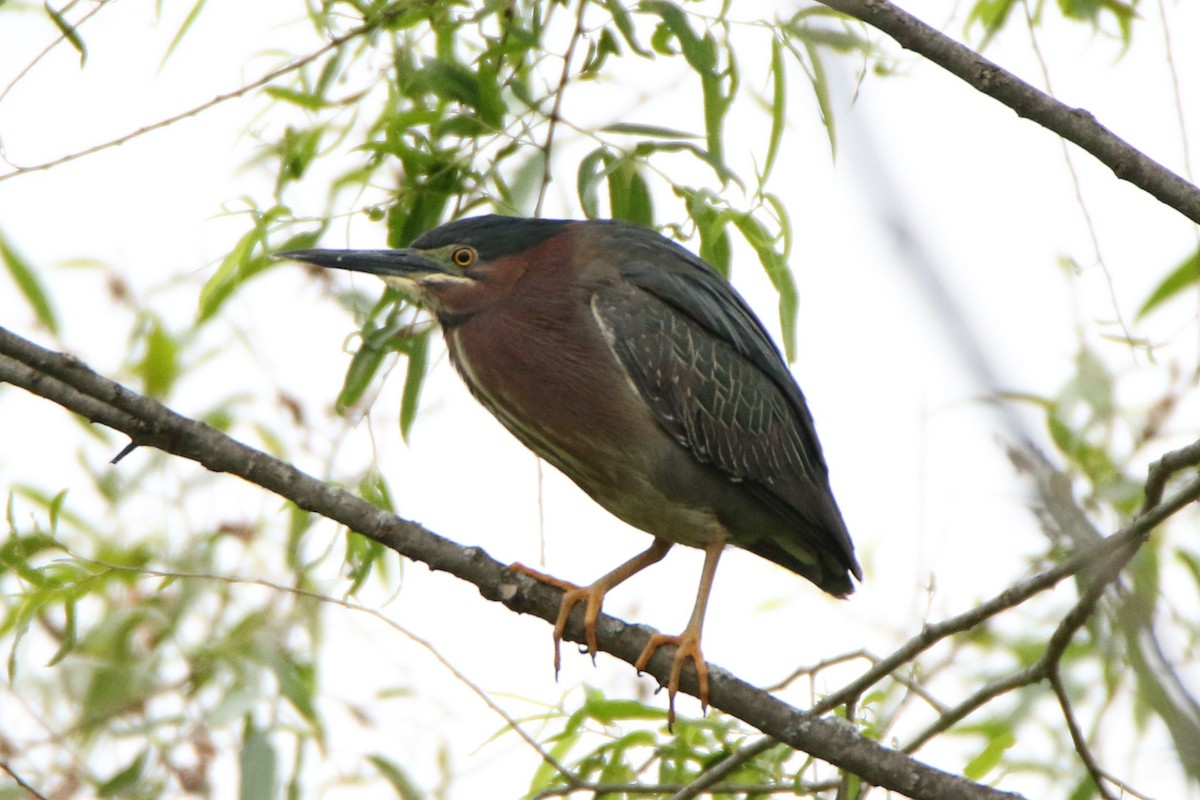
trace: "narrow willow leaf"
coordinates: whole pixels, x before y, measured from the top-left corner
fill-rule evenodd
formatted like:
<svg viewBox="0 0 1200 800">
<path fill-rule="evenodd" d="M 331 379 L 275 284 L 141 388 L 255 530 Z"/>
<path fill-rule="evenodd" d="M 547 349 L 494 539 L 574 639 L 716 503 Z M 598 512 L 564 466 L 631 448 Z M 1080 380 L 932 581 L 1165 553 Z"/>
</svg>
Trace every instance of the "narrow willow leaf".
<svg viewBox="0 0 1200 800">
<path fill-rule="evenodd" d="M 198 17 L 207 0 L 198 0 L 191 9 L 170 43 L 160 62 L 159 67 L 160 71 L 165 66 L 168 60 Z"/>
<path fill-rule="evenodd" d="M 1200 282 L 1200 250 L 1197 250 L 1172 271 L 1152 292 L 1136 313 L 1138 319 L 1145 317 L 1148 313 L 1178 294 Z"/>
<path fill-rule="evenodd" d="M 240 772 L 239 789 L 239 800 L 274 800 L 276 794 L 277 772 L 277 755 L 266 734 L 255 726 L 251 718 L 247 716 L 243 732 L 241 751 L 239 761 Z"/>
<path fill-rule="evenodd" d="M 74 650 L 77 643 L 77 623 L 76 604 L 72 599 L 63 603 L 65 622 L 60 633 L 62 640 L 57 650 L 46 664 L 47 667 L 53 667 Z"/>
<path fill-rule="evenodd" d="M 761 182 L 765 184 L 772 170 L 777 157 L 786 121 L 786 64 L 783 57 L 783 44 L 777 39 L 773 39 L 772 44 L 771 74 L 773 87 L 771 113 L 772 123 L 768 143 L 767 153 L 762 172 Z"/>
<path fill-rule="evenodd" d="M 813 43 L 805 41 L 805 47 L 808 53 L 811 67 L 811 83 L 817 102 L 822 122 L 826 130 L 831 149 L 831 157 L 836 159 L 837 151 L 837 145 L 835 123 L 828 79 L 819 50 Z"/>
<path fill-rule="evenodd" d="M 596 219 L 599 215 L 599 204 L 598 195 L 600 182 L 608 175 L 608 166 L 614 158 L 606 148 L 601 147 L 586 155 L 580 162 L 577 172 L 577 193 L 583 213 L 589 219 Z"/>
<path fill-rule="evenodd" d="M 32 309 L 38 321 L 52 333 L 57 334 L 59 329 L 57 319 L 49 298 L 38 279 L 35 271 L 31 266 L 15 249 L 5 236 L 0 235 L 0 256 L 21 293 Z"/>
<path fill-rule="evenodd" d="M 87 57 L 87 49 L 85 43 L 78 33 L 77 29 L 59 12 L 52 8 L 47 1 L 43 7 L 62 35 L 80 55 L 80 67 L 85 65 Z"/>
<path fill-rule="evenodd" d="M 197 324 L 205 322 L 214 316 L 224 302 L 244 279 L 245 266 L 251 259 L 253 251 L 260 239 L 259 232 L 256 227 L 243 235 L 227 255 L 217 270 L 201 289 L 198 304 Z"/>
<path fill-rule="evenodd" d="M 397 796 L 403 800 L 421 800 L 424 796 L 403 768 L 383 755 L 373 753 L 366 758 L 391 785 Z"/>
<path fill-rule="evenodd" d="M 654 221 L 653 202 L 648 186 L 642 175 L 641 170 L 633 165 L 628 186 L 627 219 L 647 227 L 653 227 Z"/>
<path fill-rule="evenodd" d="M 386 562 L 383 558 L 388 551 L 384 546 L 360 534 L 351 532 L 345 538 L 345 549 L 344 560 L 350 584 L 346 591 L 346 596 L 355 596 L 372 573 L 377 564 L 386 579 Z"/>
<path fill-rule="evenodd" d="M 270 86 L 265 89 L 266 94 L 276 99 L 296 105 L 309 110 L 318 110 L 326 105 L 324 98 L 318 95 L 300 91 L 286 87 Z"/>
<path fill-rule="evenodd" d="M 387 351 L 379 347 L 368 346 L 365 342 L 353 356 L 345 376 L 342 387 L 336 400 L 336 410 L 341 413 L 357 404 L 371 384 L 381 365 Z"/>
<path fill-rule="evenodd" d="M 427 330 L 412 337 L 409 341 L 410 345 L 407 351 L 407 365 L 402 397 L 399 420 L 402 437 L 407 444 L 417 412 L 421 390 L 427 373 L 428 363 L 428 347 L 431 330 Z"/>
<path fill-rule="evenodd" d="M 668 139 L 701 139 L 701 135 L 666 127 L 634 123 L 617 123 L 601 128 L 602 132 L 618 133 L 645 136 Z"/>
<path fill-rule="evenodd" d="M 963 774 L 968 780 L 979 781 L 999 764 L 1006 751 L 1017 742 L 1011 730 L 1006 729 L 997 732 L 988 742 L 983 751 L 970 760 L 963 769 Z"/>
<path fill-rule="evenodd" d="M 130 763 L 119 771 L 112 777 L 102 783 L 96 790 L 97 797 L 109 797 L 125 795 L 129 789 L 133 788 L 142 777 L 149 759 L 150 750 L 143 750 Z"/>
<path fill-rule="evenodd" d="M 758 255 L 761 264 L 779 295 L 779 312 L 785 356 L 789 362 L 794 359 L 795 351 L 798 296 L 793 276 L 782 254 L 775 247 L 775 239 L 757 219 L 748 213 L 736 215 L 733 219 L 734 225 Z"/>
<path fill-rule="evenodd" d="M 179 343 L 158 319 L 150 319 L 148 329 L 144 335 L 144 355 L 134 368 L 142 381 L 144 393 L 153 398 L 161 399 L 167 396 L 174 385 L 180 373 Z"/>
<path fill-rule="evenodd" d="M 609 11 L 617 28 L 632 50 L 642 57 L 653 58 L 653 53 L 643 48 L 636 39 L 634 25 L 629 14 L 621 0 L 605 0 L 605 6 Z"/>
</svg>

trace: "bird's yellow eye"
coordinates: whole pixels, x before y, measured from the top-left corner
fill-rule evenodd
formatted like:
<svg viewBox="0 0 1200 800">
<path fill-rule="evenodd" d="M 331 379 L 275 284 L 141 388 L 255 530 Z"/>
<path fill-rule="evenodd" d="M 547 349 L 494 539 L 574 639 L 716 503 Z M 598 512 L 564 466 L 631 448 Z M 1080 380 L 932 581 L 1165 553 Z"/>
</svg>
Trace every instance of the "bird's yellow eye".
<svg viewBox="0 0 1200 800">
<path fill-rule="evenodd" d="M 451 259 L 455 265 L 461 268 L 466 268 L 474 264 L 477 258 L 477 253 L 473 248 L 464 246 L 455 249 L 451 255 Z"/>
</svg>

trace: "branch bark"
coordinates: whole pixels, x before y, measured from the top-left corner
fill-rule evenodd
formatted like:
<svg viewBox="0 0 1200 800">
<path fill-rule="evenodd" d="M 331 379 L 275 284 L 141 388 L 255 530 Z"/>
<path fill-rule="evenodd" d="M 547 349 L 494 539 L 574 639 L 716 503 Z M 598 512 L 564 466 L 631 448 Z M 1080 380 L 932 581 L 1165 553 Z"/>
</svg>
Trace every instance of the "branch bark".
<svg viewBox="0 0 1200 800">
<path fill-rule="evenodd" d="M 459 545 L 407 520 L 396 517 L 339 488 L 321 482 L 289 464 L 240 443 L 204 423 L 181 416 L 153 400 L 101 376 L 70 355 L 49 351 L 0 328 L 0 382 L 8 382 L 131 437 L 131 447 L 148 446 L 194 461 L 212 471 L 236 475 L 295 503 L 299 507 L 336 521 L 405 556 L 474 584 L 483 596 L 512 610 L 554 622 L 560 605 L 562 591 L 510 570 L 478 548 Z M 994 800 L 1019 797 L 945 772 L 861 736 L 851 724 L 817 715 L 830 707 L 828 700 L 815 707 L 816 713 L 801 711 L 716 666 L 710 666 L 710 704 L 744 721 L 777 740 L 860 776 L 864 781 L 910 797 L 937 800 Z M 1165 501 L 1142 514 L 1129 525 L 1054 568 L 1007 591 L 977 609 L 927 629 L 837 696 L 850 698 L 944 636 L 994 614 L 1116 552 L 1137 546 L 1157 524 L 1200 496 L 1200 478 L 1195 478 Z M 653 630 L 602 614 L 596 626 L 599 649 L 633 664 Z M 663 684 L 669 676 L 672 655 L 667 647 L 650 661 L 646 670 Z M 575 613 L 566 629 L 566 638 L 582 642 L 582 613 Z M 680 689 L 694 696 L 697 691 L 693 671 L 686 672 Z"/>
<path fill-rule="evenodd" d="M 1138 187 L 1194 222 L 1200 223 L 1200 189 L 1130 145 L 1101 124 L 1087 109 L 1069 107 L 913 16 L 886 0 L 818 0 L 824 5 L 862 21 L 892 37 L 903 47 L 924 56 L 980 91 L 1008 106 L 1020 116 L 1031 120 L 1087 151 L 1112 170 L 1117 177 Z"/>
<path fill-rule="evenodd" d="M 513 572 L 478 548 L 459 545 L 417 524 L 392 515 L 347 492 L 313 478 L 293 466 L 240 443 L 206 424 L 181 416 L 153 400 L 101 376 L 70 355 L 49 351 L 0 328 L 0 380 L 26 389 L 88 419 L 125 433 L 135 446 L 149 446 L 194 461 L 212 471 L 234 474 L 293 502 L 301 508 L 328 517 L 436 571 L 444 571 L 475 585 L 486 599 L 500 602 L 517 613 L 532 614 L 552 623 L 556 619 L 562 591 Z M 935 768 L 861 736 L 851 724 L 803 712 L 715 666 L 710 666 L 710 703 L 784 743 L 860 776 L 864 781 L 913 798 L 933 800 L 1012 800 L 1020 796 L 983 786 Z M 654 630 L 602 614 L 595 628 L 600 649 L 632 664 Z M 663 684 L 669 677 L 672 655 L 667 647 L 652 659 L 645 670 Z M 575 613 L 565 633 L 572 641 L 582 641 L 582 613 Z M 697 692 L 693 670 L 684 674 L 682 690 L 694 696 Z"/>
</svg>

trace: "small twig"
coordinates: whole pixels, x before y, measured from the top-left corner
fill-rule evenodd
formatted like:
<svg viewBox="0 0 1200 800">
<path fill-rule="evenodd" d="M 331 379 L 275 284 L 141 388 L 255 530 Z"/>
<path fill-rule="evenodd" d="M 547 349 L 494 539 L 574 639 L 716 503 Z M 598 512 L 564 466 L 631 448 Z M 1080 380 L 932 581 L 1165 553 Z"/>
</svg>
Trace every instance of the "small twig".
<svg viewBox="0 0 1200 800">
<path fill-rule="evenodd" d="M 1123 568 L 1138 550 L 1137 544 L 1126 543 L 1123 549 L 1109 555 L 1076 603 L 1061 620 L 1049 639 L 1045 651 L 1035 663 L 1004 678 L 991 682 L 956 705 L 920 732 L 901 749 L 907 753 L 913 753 L 935 736 L 943 732 L 994 698 L 1019 688 L 1047 680 L 1060 661 L 1073 636 L 1092 614 L 1100 597 L 1112 582 L 1116 580 Z"/>
<path fill-rule="evenodd" d="M 47 796 L 41 793 L 20 776 L 6 761 L 0 760 L 0 769 L 9 775 L 15 783 L 37 800 L 48 800 Z"/>
<path fill-rule="evenodd" d="M 1168 452 L 1150 465 L 1145 490 L 1145 497 L 1142 509 L 1143 513 L 1161 502 L 1166 483 L 1175 473 L 1190 467 L 1200 466 L 1200 440 L 1180 449 Z"/>
<path fill-rule="evenodd" d="M 563 65 L 558 84 L 554 92 L 554 100 L 550 114 L 546 138 L 542 147 L 543 155 L 543 176 L 533 214 L 536 217 L 540 216 L 548 188 L 551 182 L 551 160 L 553 143 L 560 117 L 561 107 L 566 88 L 569 82 L 571 64 L 577 43 L 582 36 L 584 28 L 584 17 L 586 8 L 589 4 L 587 0 L 579 0 L 579 8 L 574 29 L 563 57 Z"/>
<path fill-rule="evenodd" d="M 24 66 L 12 80 L 0 92 L 0 104 L 14 87 L 46 56 L 67 39 L 66 35 L 60 32 L 59 36 L 44 48 Z M 72 25 L 76 30 L 106 6 L 112 0 L 100 0 Z M 70 6 L 76 3 L 72 3 L 67 7 L 58 12 L 65 13 Z"/>
<path fill-rule="evenodd" d="M 377 28 L 391 18 L 407 10 L 406 4 L 398 4 L 392 9 L 382 14 L 377 18 L 333 39 L 317 50 L 269 73 L 252 82 L 232 91 L 218 95 L 209 101 L 116 138 L 42 163 L 17 168 L 0 176 L 0 182 L 19 176 L 52 168 L 126 143 L 132 140 L 199 114 L 229 100 L 238 98 L 287 74 L 296 71 L 349 41 Z"/>
<path fill-rule="evenodd" d="M 774 684 L 762 687 L 767 691 L 776 692 L 786 687 L 798 678 L 808 676 L 813 677 L 822 670 L 852 661 L 862 659 L 876 666 L 882 659 L 864 648 L 822 660 L 796 669 L 784 679 Z M 947 707 L 931 694 L 914 679 L 893 670 L 890 677 L 931 706 L 936 712 L 943 713 Z"/>
<path fill-rule="evenodd" d="M 680 784 L 646 784 L 592 783 L 583 782 L 576 786 L 546 788 L 533 795 L 531 800 L 543 800 L 543 798 L 562 797 L 578 792 L 588 792 L 597 797 L 608 795 L 670 795 L 671 800 L 679 796 L 676 792 L 687 787 Z M 812 795 L 833 787 L 826 782 L 818 784 L 802 784 L 798 786 L 792 783 L 782 784 L 732 784 L 704 789 L 702 793 L 717 794 L 744 795 L 748 797 L 781 795 L 796 796 Z"/>
<path fill-rule="evenodd" d="M 1048 679 L 1060 706 L 1076 751 L 1083 762 L 1100 796 L 1105 800 L 1117 800 L 1107 788 L 1104 776 L 1089 747 L 1075 716 L 1065 687 L 1062 682 L 1058 664 L 1049 670 Z"/>
<path fill-rule="evenodd" d="M 686 785 L 678 788 L 668 800 L 692 800 L 700 794 L 708 791 L 728 775 L 737 769 L 778 744 L 776 740 L 768 736 L 760 738 L 753 743 L 742 747 L 702 773 Z"/>
<path fill-rule="evenodd" d="M 1118 531 L 1089 547 L 1077 549 L 1077 553 L 1042 573 L 1009 587 L 991 599 L 960 615 L 923 627 L 922 631 L 857 679 L 814 705 L 809 713 L 822 714 L 856 697 L 878 681 L 946 637 L 966 630 L 1052 587 L 1065 578 L 1103 562 L 1114 554 L 1138 545 L 1158 525 L 1182 508 L 1200 499 L 1200 478 L 1194 478 L 1173 496 L 1146 507 L 1137 517 Z M 1163 460 L 1173 460 L 1174 453 L 1191 453 L 1195 447 L 1195 457 L 1200 459 L 1200 442 L 1166 456 Z"/>
<path fill-rule="evenodd" d="M 864 649 L 859 649 L 823 659 L 813 664 L 799 667 L 783 679 L 775 683 L 763 687 L 766 691 L 777 692 L 788 686 L 794 681 L 802 677 L 813 676 L 825 669 L 857 660 L 866 660 L 873 664 L 877 663 L 879 659 L 868 651 Z"/>
<path fill-rule="evenodd" d="M 1082 183 L 1066 138 L 1060 138 L 1058 143 L 1073 187 L 1076 202 L 1088 233 L 1096 264 L 1104 276 L 1114 317 L 1135 363 L 1137 362 L 1137 351 L 1134 338 L 1122 313 L 1112 272 L 1104 255 L 1097 229 L 1084 194 Z M 1054 91 L 1048 66 L 1041 49 L 1036 33 L 1037 26 L 1027 0 L 1023 0 L 1022 5 L 1032 52 L 1039 66 L 1047 93 L 1052 96 Z"/>
</svg>

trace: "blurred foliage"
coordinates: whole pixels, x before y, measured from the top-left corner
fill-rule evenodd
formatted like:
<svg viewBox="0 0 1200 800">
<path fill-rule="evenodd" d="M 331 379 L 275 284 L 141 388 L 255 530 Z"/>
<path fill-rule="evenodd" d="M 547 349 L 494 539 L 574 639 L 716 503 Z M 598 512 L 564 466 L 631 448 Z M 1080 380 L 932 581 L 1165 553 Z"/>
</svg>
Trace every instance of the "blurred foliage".
<svg viewBox="0 0 1200 800">
<path fill-rule="evenodd" d="M 1043 0 L 977 0 L 970 7 L 967 23 L 968 29 L 978 26 L 982 33 L 981 47 L 986 46 L 989 41 L 1011 23 L 1011 18 L 1015 9 L 1027 16 L 1034 26 L 1041 26 L 1048 9 L 1058 13 L 1067 20 L 1087 25 L 1094 31 L 1112 34 L 1126 47 L 1132 42 L 1134 23 L 1138 20 L 1137 1 L 1127 2 L 1120 0 L 1056 0 L 1050 3 Z"/>
<path fill-rule="evenodd" d="M 864 74 L 890 71 L 871 34 L 821 6 L 801 7 L 780 18 L 734 18 L 735 4 L 605 0 L 477 2 L 323 0 L 280 12 L 306 15 L 314 55 L 260 92 L 261 146 L 253 167 L 271 176 L 263 197 L 241 198 L 242 232 L 201 287 L 191 319 L 168 315 L 107 270 L 113 325 L 129 332 L 117 377 L 167 402 L 225 354 L 205 336 L 228 320 L 230 303 L 278 265 L 273 252 L 315 246 L 348 216 L 379 228 L 390 247 L 402 246 L 446 219 L 474 213 L 540 214 L 553 188 L 584 216 L 632 219 L 683 241 L 728 275 L 736 248 L 749 248 L 777 291 L 784 348 L 793 352 L 797 304 L 791 219 L 772 186 L 787 122 L 797 103 L 797 78 L 811 96 L 833 155 L 838 143 L 825 66 L 829 58 L 850 57 Z M 393 555 L 357 534 L 336 537 L 300 508 L 266 509 L 259 518 L 215 521 L 189 504 L 209 477 L 173 480 L 161 454 L 115 470 L 95 463 L 97 448 L 112 455 L 121 443 L 87 425 L 78 460 L 91 486 L 11 486 L 0 553 L 0 640 L 6 652 L 5 708 L 17 707 L 36 724 L 0 729 L 0 758 L 19 754 L 23 775 L 54 797 L 215 795 L 218 764 L 235 764 L 240 798 L 313 797 L 305 770 L 328 755 L 332 701 L 321 692 L 325 614 L 315 592 L 395 591 L 403 573 Z M 1146 461 L 1196 424 L 1173 416 L 1196 387 L 1196 372 L 1176 375 L 1157 401 L 1134 407 L 1097 343 L 1081 340 L 1070 377 L 1053 397 L 1021 397 L 1041 413 L 1068 504 L 1106 532 L 1137 509 Z M 1115 699 L 1132 696 L 1134 726 L 1164 718 L 1192 775 L 1199 776 L 1163 665 L 1141 646 L 1164 617 L 1178 621 L 1185 653 L 1200 653 L 1194 608 L 1167 606 L 1161 584 L 1168 573 L 1200 592 L 1200 549 L 1158 535 L 1062 660 L 1064 680 L 1097 729 L 1104 715 L 1130 715 Z M 669 734 L 658 709 L 588 691 L 578 707 L 545 715 L 541 745 L 574 773 L 570 781 L 546 763 L 530 779 L 530 796 L 588 783 L 617 786 L 603 797 L 648 797 L 639 784 L 677 786 L 745 745 L 755 733 L 721 714 L 679 721 Z M 853 721 L 867 737 L 902 742 L 947 706 L 936 697 L 948 675 L 954 688 L 983 685 L 1037 660 L 1053 624 L 1017 615 L 976 627 L 924 655 L 857 701 Z M 1066 797 L 1097 796 L 1074 752 L 1052 694 L 1037 685 L 1014 692 L 949 730 L 963 745 L 962 773 L 981 782 L 1020 772 L 1042 775 Z M 431 320 L 392 289 L 375 298 L 329 289 L 359 326 L 335 411 L 350 414 L 370 400 L 388 368 L 404 362 L 399 428 L 406 438 L 417 419 L 430 352 Z M 195 416 L 281 456 L 328 465 L 337 443 L 305 443 L 307 407 L 282 395 L 265 420 L 235 388 Z M 817 773 L 810 759 L 776 746 L 741 765 L 715 797 L 855 793 L 854 781 Z M 574 119 L 563 95 L 594 85 L 684 75 L 698 111 L 693 122 L 656 116 L 652 95 L 638 96 L 600 122 Z M 336 783 L 404 798 L 427 797 L 402 758 L 379 743 Z M 56 336 L 64 325 L 40 272 L 7 235 L 0 235 L 0 261 L 39 325 Z M 1131 41 L 1137 8 L 1117 0 L 1064 0 L 1030 6 L 1035 23 L 1048 11 Z M 1194 292 L 1200 273 L 1194 253 L 1170 269 L 1139 310 L 1145 320 Z M 760 159 L 746 164 L 727 142 L 726 125 L 735 112 L 761 116 Z M 396 506 L 384 477 L 366 468 L 359 474 L 325 473 L 385 509 Z M 969 10 L 985 41 L 1012 21 L 1013 0 L 979 0 Z M 89 47 L 78 17 L 45 5 L 47 17 L 84 63 Z M 1023 735 L 1051 742 L 1038 760 L 1023 764 L 1008 757 Z M 203 15 L 205 0 L 196 0 L 162 56 L 166 62 Z M 1063 535 L 1051 539 L 1030 568 L 1055 562 L 1081 543 Z M 225 579 L 245 564 L 274 580 L 269 587 Z M 766 54 L 764 73 L 743 84 L 744 66 L 752 53 Z M 383 708 L 408 702 L 409 686 L 378 693 Z M 323 211 L 296 211 L 311 197 L 323 197 Z M 0 786 L 0 799 L 24 796 L 16 787 Z M 327 588 L 331 563 L 340 581 Z"/>
</svg>

